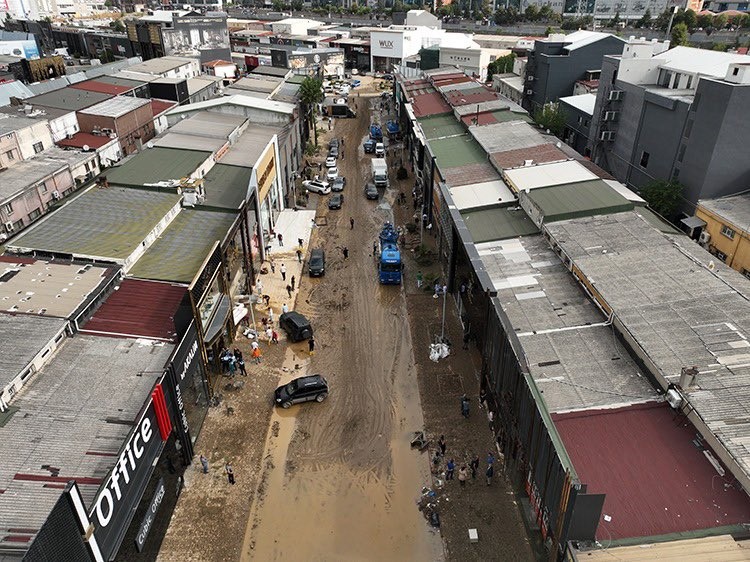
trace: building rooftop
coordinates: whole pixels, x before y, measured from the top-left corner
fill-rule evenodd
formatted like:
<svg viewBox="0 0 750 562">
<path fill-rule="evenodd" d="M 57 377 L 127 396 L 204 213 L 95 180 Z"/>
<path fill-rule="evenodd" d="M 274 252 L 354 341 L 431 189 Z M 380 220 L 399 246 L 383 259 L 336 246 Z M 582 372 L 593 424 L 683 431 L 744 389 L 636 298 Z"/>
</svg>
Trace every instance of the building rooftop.
<svg viewBox="0 0 750 562">
<path fill-rule="evenodd" d="M 147 60 L 137 64 L 131 65 L 128 69 L 129 72 L 138 72 L 155 75 L 162 74 L 181 67 L 196 61 L 196 59 L 182 57 L 164 56 Z"/>
<path fill-rule="evenodd" d="M 484 126 L 508 122 L 522 122 L 531 123 L 532 121 L 528 114 L 515 111 L 511 111 L 507 110 L 498 110 L 469 114 L 464 115 L 461 119 L 467 126 Z"/>
<path fill-rule="evenodd" d="M 465 134 L 466 129 L 455 118 L 452 114 L 443 114 L 419 118 L 418 121 L 427 140 L 437 139 L 440 138 Z"/>
<path fill-rule="evenodd" d="M 600 548 L 593 550 L 575 551 L 576 559 L 588 562 L 611 562 L 615 560 L 631 562 L 651 562 L 655 560 L 689 562 L 704 562 L 708 560 L 720 560 L 724 562 L 746 562 L 748 558 L 747 548 L 743 546 L 744 541 L 734 539 L 730 534 L 717 536 L 711 536 L 689 539 L 682 539 L 665 542 L 657 542 L 627 546 Z"/>
<path fill-rule="evenodd" d="M 530 161 L 536 164 L 564 161 L 568 159 L 568 155 L 554 144 L 548 143 L 539 145 L 493 153 L 489 157 L 496 166 L 502 169 L 509 169 L 524 166 L 526 162 Z"/>
<path fill-rule="evenodd" d="M 231 95 L 190 104 L 186 106 L 181 106 L 174 109 L 169 113 L 173 115 L 176 114 L 194 112 L 221 106 L 226 105 L 234 105 L 293 115 L 296 107 L 294 104 L 264 99 L 241 95 Z"/>
<path fill-rule="evenodd" d="M 161 282 L 147 281 L 127 278 L 122 280 L 117 290 L 112 292 L 91 318 L 80 329 L 81 333 L 119 337 L 156 339 L 177 344 L 178 335 L 174 321 L 187 290 L 187 286 Z"/>
<path fill-rule="evenodd" d="M 92 187 L 54 212 L 43 218 L 5 245 L 9 252 L 20 253 L 35 251 L 50 254 L 71 255 L 83 258 L 102 258 L 123 261 L 132 254 L 170 210 L 179 204 L 181 197 L 175 193 L 168 193 L 112 186 L 105 189 Z"/>
<path fill-rule="evenodd" d="M 90 133 L 78 132 L 71 137 L 62 139 L 56 143 L 58 146 L 72 148 L 77 148 L 82 149 L 86 146 L 93 150 L 97 149 L 111 142 L 117 142 L 117 139 L 113 139 L 106 135 L 95 135 Z"/>
<path fill-rule="evenodd" d="M 743 491 L 734 485 L 726 486 L 695 442 L 695 428 L 683 418 L 677 418 L 667 403 L 652 403 L 622 408 L 553 415 L 554 422 L 581 481 L 586 484 L 588 494 L 606 494 L 597 535 L 599 541 L 615 541 L 626 538 L 663 536 L 678 533 L 693 533 L 701 530 L 732 525 L 746 524 L 750 519 L 750 501 Z M 721 556 L 707 557 L 702 560 L 726 560 Z M 608 559 L 625 560 L 612 554 Z M 673 558 L 652 557 L 651 560 Z M 588 560 L 584 553 L 580 559 Z"/>
<path fill-rule="evenodd" d="M 0 330 L 3 334 L 0 357 L 0 393 L 19 375 L 23 372 L 44 347 L 67 327 L 67 320 L 63 318 L 58 318 L 33 314 L 14 314 L 0 313 Z M 0 544 L 2 541 L 2 533 L 4 529 L 0 526 Z M 0 506 L 3 500 L 0 496 Z M 4 475 L 0 475 L 0 481 Z"/>
<path fill-rule="evenodd" d="M 518 120 L 483 126 L 473 126 L 468 129 L 470 133 L 487 153 L 491 154 L 546 144 L 558 141 L 554 136 L 544 135 L 536 128 L 520 118 Z"/>
<path fill-rule="evenodd" d="M 291 73 L 290 69 L 276 67 L 265 65 L 261 65 L 252 70 L 250 74 L 254 75 L 258 75 L 275 76 L 284 78 Z"/>
<path fill-rule="evenodd" d="M 86 264 L 60 263 L 37 260 L 8 255 L 0 257 L 0 299 L 2 311 L 65 318 L 69 318 L 97 292 L 97 288 L 111 278 L 115 270 Z"/>
<path fill-rule="evenodd" d="M 137 80 L 120 77 L 116 75 L 106 75 L 97 77 L 95 81 L 99 83 L 110 84 L 121 87 L 125 87 L 129 90 L 143 86 L 148 83 L 144 80 Z"/>
<path fill-rule="evenodd" d="M 87 80 L 73 84 L 69 87 L 76 89 L 109 94 L 116 96 L 130 91 L 139 85 L 137 82 L 132 82 L 133 85 L 129 86 L 122 84 L 114 84 L 96 79 L 94 80 Z"/>
<path fill-rule="evenodd" d="M 181 120 L 169 129 L 170 132 L 205 137 L 223 139 L 227 139 L 240 127 L 245 123 L 246 118 L 242 116 L 221 113 L 214 111 L 201 111 Z"/>
<path fill-rule="evenodd" d="M 199 271 L 211 248 L 216 241 L 223 241 L 236 218 L 236 213 L 230 213 L 184 209 L 170 224 L 166 229 L 130 270 L 129 274 L 138 278 L 189 284 Z"/>
<path fill-rule="evenodd" d="M 252 174 L 252 167 L 228 165 L 221 163 L 215 165 L 204 178 L 205 206 L 236 210 L 247 197 L 248 193 L 248 188 Z"/>
<path fill-rule="evenodd" d="M 578 95 L 562 97 L 558 100 L 588 115 L 593 116 L 596 100 L 596 94 L 590 93 Z"/>
<path fill-rule="evenodd" d="M 0 136 L 4 135 L 36 125 L 39 121 L 35 119 L 31 119 L 21 114 L 16 115 L 4 113 L 0 113 Z"/>
<path fill-rule="evenodd" d="M 477 86 L 471 89 L 455 90 L 446 93 L 447 101 L 453 106 L 462 106 L 471 105 L 475 106 L 483 102 L 498 99 L 498 94 L 495 92 L 483 86 Z"/>
<path fill-rule="evenodd" d="M 433 154 L 437 159 L 437 165 L 443 171 L 450 168 L 464 166 L 468 164 L 479 163 L 487 161 L 486 155 L 479 144 L 467 132 L 460 135 L 455 135 L 445 138 L 440 138 L 432 140 L 428 143 Z"/>
<path fill-rule="evenodd" d="M 191 176 L 205 160 L 210 157 L 211 152 L 194 150 L 184 150 L 173 148 L 164 148 L 156 147 L 152 149 L 146 149 L 124 161 L 119 165 L 107 171 L 106 175 L 110 184 L 129 185 L 135 186 L 157 183 L 161 181 L 176 180 Z"/>
<path fill-rule="evenodd" d="M 273 77 L 267 77 L 263 78 L 259 77 L 244 77 L 231 84 L 236 89 L 254 91 L 259 92 L 270 93 L 277 89 L 284 80 Z"/>
<path fill-rule="evenodd" d="M 107 117 L 118 118 L 123 116 L 137 109 L 150 104 L 150 100 L 128 96 L 117 96 L 80 111 L 80 113 Z"/>
<path fill-rule="evenodd" d="M 152 141 L 155 147 L 160 148 L 200 151 L 209 151 L 214 154 L 228 143 L 227 139 L 205 137 L 188 134 L 183 134 L 171 132 L 167 133 Z"/>
<path fill-rule="evenodd" d="M 221 158 L 219 163 L 250 168 L 254 167 L 258 159 L 263 152 L 274 135 L 280 135 L 282 128 L 262 125 L 257 125 L 248 128 Z"/>
<path fill-rule="evenodd" d="M 475 184 L 471 184 L 450 188 L 451 195 L 456 206 L 461 211 L 480 208 L 496 206 L 502 204 L 510 203 L 516 200 L 516 196 L 500 178 L 499 180 Z"/>
<path fill-rule="evenodd" d="M 412 99 L 412 105 L 414 113 L 416 117 L 423 117 L 451 112 L 451 106 L 445 101 L 440 93 L 433 92 L 414 95 Z"/>
<path fill-rule="evenodd" d="M 750 192 L 738 195 L 713 199 L 705 199 L 699 200 L 699 206 L 716 215 L 733 226 L 734 230 L 747 232 L 750 228 Z"/>
<path fill-rule="evenodd" d="M 658 55 L 654 59 L 660 61 L 660 68 L 684 73 L 697 74 L 724 79 L 731 63 L 744 63 L 748 61 L 747 55 L 736 54 L 689 47 L 677 46 Z"/>
<path fill-rule="evenodd" d="M 649 358 L 655 377 L 663 387 L 679 381 L 682 368 L 692 365 L 698 367 L 697 388 L 683 392 L 691 406 L 737 463 L 729 469 L 744 476 L 750 475 L 750 451 L 747 446 L 750 436 L 750 421 L 746 407 L 750 400 L 750 368 L 747 361 L 747 335 L 750 331 L 750 307 L 746 295 L 750 294 L 750 280 L 726 266 L 685 236 L 669 236 L 649 227 L 647 222 L 633 211 L 599 217 L 591 217 L 553 223 L 546 226 L 553 244 L 558 244 L 604 304 L 612 310 L 632 339 L 633 345 Z"/>
<path fill-rule="evenodd" d="M 176 102 L 166 100 L 162 100 L 151 98 L 152 112 L 155 118 L 156 117 L 167 111 L 176 105 Z"/>
<path fill-rule="evenodd" d="M 214 87 L 217 82 L 224 80 L 220 77 L 196 76 L 198 77 L 189 78 L 187 81 L 188 94 L 191 96 L 196 94 L 204 89 Z"/>
<path fill-rule="evenodd" d="M 113 97 L 113 94 L 81 90 L 68 87 L 48 92 L 23 100 L 25 104 L 63 110 L 67 112 L 79 111 L 92 106 Z"/>
<path fill-rule="evenodd" d="M 18 163 L 13 166 L 0 171 L 0 201 L 9 199 L 26 190 L 29 186 L 41 181 L 48 176 L 60 172 L 68 166 L 66 161 L 41 157 L 37 157 Z"/>
<path fill-rule="evenodd" d="M 33 92 L 24 84 L 16 80 L 8 82 L 0 83 L 0 106 L 9 105 L 11 97 L 16 97 L 20 99 L 25 99 L 33 96 Z"/>
<path fill-rule="evenodd" d="M 575 218 L 628 211 L 634 209 L 634 204 L 610 187 L 603 179 L 593 180 L 545 187 L 531 190 L 528 194 L 523 192 L 520 197 L 529 199 L 540 212 L 543 221 L 547 223 Z"/>
<path fill-rule="evenodd" d="M 519 168 L 505 170 L 504 175 L 510 187 L 516 191 L 578 182 L 597 179 L 597 176 L 575 161 L 566 161 L 527 166 Z"/>
<path fill-rule="evenodd" d="M 157 379 L 161 375 L 174 346 L 162 344 L 155 346 L 143 340 L 129 340 L 78 335 L 65 343 L 42 371 L 33 377 L 12 405 L 19 409 L 0 429 L 0 456 L 3 460 L 3 470 L 0 476 L 0 531 L 0 543 L 15 537 L 30 539 L 41 527 L 62 491 L 60 484 L 76 479 L 85 504 L 90 506 L 100 485 L 117 460 L 117 454 Z"/>
<path fill-rule="evenodd" d="M 488 209 L 470 210 L 461 211 L 462 217 L 472 237 L 473 241 L 477 246 L 486 242 L 502 240 L 535 234 L 539 233 L 538 229 L 524 211 L 518 208 L 504 207 L 496 207 Z"/>
</svg>

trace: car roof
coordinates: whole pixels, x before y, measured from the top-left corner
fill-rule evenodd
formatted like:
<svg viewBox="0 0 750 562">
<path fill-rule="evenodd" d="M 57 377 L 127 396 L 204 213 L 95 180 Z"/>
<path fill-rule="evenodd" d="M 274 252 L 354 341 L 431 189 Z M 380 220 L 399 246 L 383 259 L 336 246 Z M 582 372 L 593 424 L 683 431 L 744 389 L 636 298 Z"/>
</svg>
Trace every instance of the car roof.
<svg viewBox="0 0 750 562">
<path fill-rule="evenodd" d="M 325 253 L 323 249 L 321 248 L 313 248 L 311 252 L 311 257 L 317 256 L 321 256 L 325 255 Z"/>
<path fill-rule="evenodd" d="M 306 376 L 300 377 L 294 380 L 298 382 L 298 386 L 304 386 L 314 384 L 323 384 L 323 379 L 322 375 L 308 375 Z"/>
</svg>

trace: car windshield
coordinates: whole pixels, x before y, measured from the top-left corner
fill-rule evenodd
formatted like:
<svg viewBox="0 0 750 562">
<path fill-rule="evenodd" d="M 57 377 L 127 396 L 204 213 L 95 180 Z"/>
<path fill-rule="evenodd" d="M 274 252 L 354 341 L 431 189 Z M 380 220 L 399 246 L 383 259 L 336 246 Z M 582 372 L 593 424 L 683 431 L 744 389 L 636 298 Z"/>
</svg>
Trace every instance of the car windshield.
<svg viewBox="0 0 750 562">
<path fill-rule="evenodd" d="M 291 395 L 292 394 L 297 390 L 298 386 L 298 382 L 299 381 L 295 380 L 287 384 L 285 388 L 287 393 Z"/>
</svg>

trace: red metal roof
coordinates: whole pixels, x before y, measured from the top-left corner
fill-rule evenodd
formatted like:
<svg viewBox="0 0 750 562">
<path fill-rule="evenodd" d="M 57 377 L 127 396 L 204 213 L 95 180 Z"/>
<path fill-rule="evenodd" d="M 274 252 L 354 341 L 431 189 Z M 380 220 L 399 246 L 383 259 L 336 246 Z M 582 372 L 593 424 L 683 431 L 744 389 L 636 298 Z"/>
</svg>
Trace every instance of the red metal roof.
<svg viewBox="0 0 750 562">
<path fill-rule="evenodd" d="M 461 119 L 465 124 L 470 125 L 475 125 L 482 126 L 496 123 L 498 122 L 494 115 L 494 110 L 488 111 L 477 114 L 476 113 L 464 115 Z M 473 121 L 475 118 L 477 121 L 475 124 Z"/>
<path fill-rule="evenodd" d="M 62 139 L 56 143 L 59 147 L 81 148 L 87 146 L 93 149 L 98 149 L 113 140 L 108 136 L 104 135 L 94 135 L 90 133 L 79 132 L 74 134 L 71 138 Z"/>
<path fill-rule="evenodd" d="M 135 88 L 126 86 L 107 83 L 94 80 L 88 80 L 86 81 L 77 83 L 69 86 L 72 88 L 88 91 L 117 95 L 133 90 Z"/>
<path fill-rule="evenodd" d="M 167 111 L 177 104 L 174 102 L 156 99 L 151 99 L 152 112 L 155 117 Z"/>
<path fill-rule="evenodd" d="M 465 83 L 473 80 L 464 74 L 459 75 L 450 75 L 446 78 L 441 79 L 437 77 L 433 80 L 435 87 L 443 87 L 456 84 Z"/>
<path fill-rule="evenodd" d="M 502 169 L 506 169 L 523 166 L 526 160 L 531 160 L 536 164 L 540 163 L 562 161 L 568 158 L 567 154 L 551 143 L 547 143 L 530 147 L 492 153 L 489 159 Z"/>
<path fill-rule="evenodd" d="M 436 92 L 414 96 L 412 103 L 412 106 L 416 117 L 423 117 L 450 112 L 451 108 L 444 100 L 442 96 L 439 93 Z"/>
<path fill-rule="evenodd" d="M 111 294 L 84 326 L 81 332 L 96 335 L 158 339 L 175 342 L 177 337 L 174 321 L 174 317 L 187 290 L 186 286 L 168 283 L 130 279 L 124 279 L 116 291 Z"/>
<path fill-rule="evenodd" d="M 210 68 L 214 68 L 218 66 L 230 66 L 234 65 L 234 63 L 227 61 L 219 59 L 214 60 L 203 63 L 203 66 L 206 67 Z"/>
<path fill-rule="evenodd" d="M 691 531 L 750 522 L 750 500 L 728 474 L 722 478 L 694 443 L 698 431 L 683 418 L 676 418 L 670 407 L 663 402 L 643 404 L 617 409 L 589 411 L 553 415 L 557 429 L 582 483 L 587 484 L 587 492 L 593 494 L 605 493 L 606 497 L 596 539 L 604 540 L 652 536 Z M 611 517 L 610 522 L 604 519 L 605 515 Z"/>
<path fill-rule="evenodd" d="M 8 263 L 13 264 L 32 264 L 36 262 L 37 259 L 18 256 L 10 255 L 0 255 L 0 262 Z"/>
<path fill-rule="evenodd" d="M 446 93 L 449 103 L 454 106 L 460 106 L 480 103 L 493 100 L 498 99 L 498 95 L 496 93 L 485 88 L 473 89 L 470 91 L 454 90 Z"/>
</svg>

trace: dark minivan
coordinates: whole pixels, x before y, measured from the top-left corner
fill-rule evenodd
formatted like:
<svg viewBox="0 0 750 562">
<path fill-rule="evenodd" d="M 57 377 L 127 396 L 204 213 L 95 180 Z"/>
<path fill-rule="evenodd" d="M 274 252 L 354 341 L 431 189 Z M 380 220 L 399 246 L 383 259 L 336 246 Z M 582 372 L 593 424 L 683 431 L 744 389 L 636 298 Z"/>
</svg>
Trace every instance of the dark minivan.
<svg viewBox="0 0 750 562">
<path fill-rule="evenodd" d="M 275 392 L 275 404 L 288 409 L 292 404 L 309 401 L 323 402 L 328 397 L 328 384 L 325 378 L 320 375 L 310 375 L 295 379 L 285 385 L 278 387 Z"/>
<path fill-rule="evenodd" d="M 311 277 L 322 276 L 325 274 L 325 254 L 324 250 L 320 248 L 312 249 L 308 264 L 308 272 Z"/>
<path fill-rule="evenodd" d="M 308 339 L 313 335 L 313 329 L 308 319 L 301 314 L 295 311 L 290 311 L 282 314 L 279 318 L 279 325 L 287 334 L 288 338 L 293 342 L 297 342 Z"/>
</svg>

